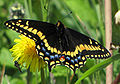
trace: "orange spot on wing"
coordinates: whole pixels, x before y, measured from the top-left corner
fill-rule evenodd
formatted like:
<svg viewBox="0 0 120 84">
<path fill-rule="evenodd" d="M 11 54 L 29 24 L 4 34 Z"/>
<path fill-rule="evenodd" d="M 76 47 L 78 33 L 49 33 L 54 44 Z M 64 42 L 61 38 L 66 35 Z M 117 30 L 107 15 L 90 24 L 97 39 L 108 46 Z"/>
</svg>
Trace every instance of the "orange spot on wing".
<svg viewBox="0 0 120 84">
<path fill-rule="evenodd" d="M 60 59 L 60 61 L 63 61 L 61 62 L 65 61 L 65 60 L 64 56 L 61 56 Z"/>
<path fill-rule="evenodd" d="M 85 48 L 82 43 L 80 46 L 80 52 L 81 52 L 86 49 Z"/>
</svg>

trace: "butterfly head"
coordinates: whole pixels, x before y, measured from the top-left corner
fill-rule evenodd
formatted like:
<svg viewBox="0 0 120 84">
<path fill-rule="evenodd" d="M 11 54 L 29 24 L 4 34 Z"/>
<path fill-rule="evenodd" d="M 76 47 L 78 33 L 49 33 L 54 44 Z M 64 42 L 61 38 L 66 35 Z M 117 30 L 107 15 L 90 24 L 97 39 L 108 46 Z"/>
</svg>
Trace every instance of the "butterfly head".
<svg viewBox="0 0 120 84">
<path fill-rule="evenodd" d="M 61 21 L 58 21 L 56 24 L 58 32 L 61 34 L 63 34 L 65 27 L 62 23 Z"/>
</svg>

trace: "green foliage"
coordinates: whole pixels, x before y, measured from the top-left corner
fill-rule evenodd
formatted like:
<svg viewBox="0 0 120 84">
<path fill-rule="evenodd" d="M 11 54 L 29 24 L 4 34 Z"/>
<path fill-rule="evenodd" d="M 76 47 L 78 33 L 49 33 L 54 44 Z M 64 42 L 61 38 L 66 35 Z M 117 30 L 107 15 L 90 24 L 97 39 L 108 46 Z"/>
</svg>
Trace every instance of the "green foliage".
<svg viewBox="0 0 120 84">
<path fill-rule="evenodd" d="M 104 45 L 105 45 L 105 29 L 104 24 L 105 26 L 104 19 L 104 0 L 10 0 L 12 1 L 6 0 L 0 0 L 0 75 L 2 74 L 2 70 L 4 65 L 5 65 L 5 73 L 3 77 L 2 78 L 2 83 L 5 84 L 9 83 L 12 84 L 27 84 L 27 78 L 26 80 L 27 72 L 24 68 L 22 73 L 19 72 L 17 68 L 15 68 L 14 64 L 12 61 L 11 52 L 10 54 L 9 50 L 12 46 L 14 44 L 14 40 L 16 37 L 17 39 L 19 34 L 13 31 L 7 29 L 3 24 L 5 21 L 9 19 L 10 13 L 9 11 L 11 6 L 17 2 L 18 3 L 19 3 L 24 6 L 23 7 L 25 11 L 25 18 L 35 19 L 36 20 L 47 21 L 55 24 L 59 20 L 61 21 L 68 27 L 90 36 L 98 41 Z M 95 80 L 98 84 L 102 83 L 105 84 L 105 72 L 104 68 L 109 64 L 112 62 L 114 66 L 113 71 L 114 80 L 120 70 L 119 66 L 120 64 L 120 55 L 115 55 L 119 52 L 115 51 L 113 57 L 106 60 L 102 60 L 96 61 L 92 59 L 87 60 L 87 62 L 85 66 L 77 70 L 74 76 L 72 75 L 73 73 L 71 70 L 64 66 L 55 66 L 57 67 L 52 70 L 52 75 L 54 76 L 51 76 L 48 70 L 49 69 L 45 69 L 42 74 L 41 72 L 31 73 L 31 83 L 29 84 L 43 84 L 44 82 L 49 83 L 54 84 L 55 80 L 57 84 L 74 84 L 76 81 L 76 84 L 81 84 L 79 83 L 88 84 L 88 83 L 95 84 Z M 120 1 L 118 0 L 113 0 L 112 7 L 115 11 L 112 11 L 113 23 L 112 22 L 113 28 L 113 34 L 112 32 L 113 43 L 120 43 L 120 36 L 119 34 L 120 30 L 119 25 L 115 25 L 114 20 L 114 15 L 119 8 L 120 8 Z M 69 13 L 72 11 L 72 14 Z M 44 81 L 43 80 L 42 78 L 44 78 Z"/>
</svg>

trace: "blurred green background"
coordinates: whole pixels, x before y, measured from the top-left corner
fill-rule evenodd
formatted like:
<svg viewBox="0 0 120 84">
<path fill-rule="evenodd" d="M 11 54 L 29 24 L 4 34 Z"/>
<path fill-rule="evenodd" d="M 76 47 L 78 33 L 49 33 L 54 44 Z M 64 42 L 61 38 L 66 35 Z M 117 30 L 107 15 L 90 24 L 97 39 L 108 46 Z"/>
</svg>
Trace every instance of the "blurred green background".
<svg viewBox="0 0 120 84">
<path fill-rule="evenodd" d="M 105 27 L 104 4 L 104 0 L 0 0 L 0 79 L 2 79 L 1 83 L 4 84 L 42 84 L 41 77 L 42 76 L 40 72 L 32 73 L 28 73 L 30 72 L 25 69 L 21 70 L 24 72 L 20 73 L 19 71 L 14 65 L 13 60 L 12 62 L 11 52 L 9 52 L 9 50 L 15 43 L 14 44 L 14 40 L 16 37 L 17 39 L 19 34 L 11 30 L 9 30 L 4 26 L 4 22 L 14 17 L 12 15 L 16 15 L 20 18 L 32 19 L 36 20 L 45 21 L 55 24 L 59 19 L 66 26 L 82 33 L 93 38 L 105 46 Z M 63 66 L 58 66 L 52 70 L 52 73 L 49 73 L 47 67 L 44 71 L 45 75 L 44 73 L 46 84 L 74 84 L 77 79 L 80 78 L 83 73 L 95 64 L 98 63 L 104 60 L 97 60 L 89 59 L 91 60 L 87 60 L 86 66 L 82 68 L 77 70 L 76 75 L 77 76 L 72 76 L 73 72 L 72 72 L 67 68 Z M 118 44 L 120 43 L 120 36 L 119 34 L 120 30 L 119 25 L 115 25 L 114 16 L 116 12 L 120 9 L 120 0 L 112 0 L 112 17 L 113 35 L 112 40 L 113 38 L 113 43 Z M 96 72 L 94 73 L 82 81 L 82 84 L 97 84 L 101 84 L 101 83 L 105 84 L 105 78 L 106 80 L 105 73 L 105 69 L 103 69 Z M 120 71 L 120 60 L 113 62 L 113 81 Z M 17 4 L 20 4 L 21 8 L 24 12 L 18 11 L 19 12 L 17 15 L 15 12 L 11 11 L 11 8 Z M 115 50 L 114 49 L 113 54 L 114 55 L 118 53 L 119 52 Z M 3 72 L 5 74 L 2 76 Z M 29 83 L 26 81 L 30 81 Z"/>
</svg>

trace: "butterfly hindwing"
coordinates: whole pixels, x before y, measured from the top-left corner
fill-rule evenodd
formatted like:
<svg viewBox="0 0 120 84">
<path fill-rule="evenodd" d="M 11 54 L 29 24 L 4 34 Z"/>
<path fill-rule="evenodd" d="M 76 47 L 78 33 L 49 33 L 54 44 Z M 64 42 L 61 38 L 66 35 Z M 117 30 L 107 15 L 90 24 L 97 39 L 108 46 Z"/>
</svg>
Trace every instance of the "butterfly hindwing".
<svg viewBox="0 0 120 84">
<path fill-rule="evenodd" d="M 70 34 L 70 36 L 74 42 L 74 44 L 77 44 L 74 46 L 78 46 L 80 50 L 79 50 L 81 53 L 81 55 L 85 55 L 85 57 L 90 58 L 96 58 L 100 59 L 107 58 L 111 56 L 108 50 L 103 46 L 93 39 L 80 33 L 69 28 L 67 28 L 67 29 Z"/>
</svg>

